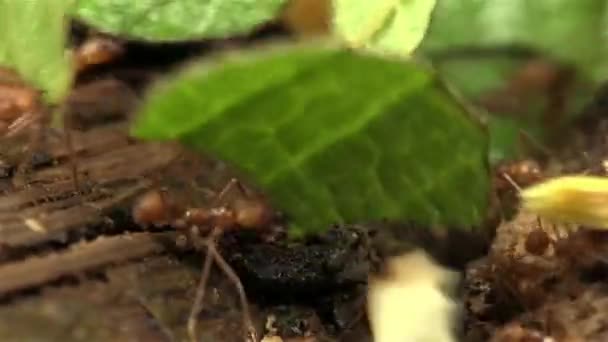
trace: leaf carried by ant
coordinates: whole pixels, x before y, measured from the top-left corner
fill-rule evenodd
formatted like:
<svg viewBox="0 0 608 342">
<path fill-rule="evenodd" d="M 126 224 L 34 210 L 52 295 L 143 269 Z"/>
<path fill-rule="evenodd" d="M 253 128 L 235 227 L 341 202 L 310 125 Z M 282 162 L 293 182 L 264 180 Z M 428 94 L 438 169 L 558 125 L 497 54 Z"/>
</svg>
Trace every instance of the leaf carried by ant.
<svg viewBox="0 0 608 342">
<path fill-rule="evenodd" d="M 418 46 L 426 32 L 432 11 L 435 6 L 436 0 L 385 0 L 379 1 L 357 0 L 333 0 L 334 13 L 333 30 L 352 46 L 368 48 L 378 51 L 407 56 Z"/>
<path fill-rule="evenodd" d="M 221 38 L 248 33 L 257 27 L 275 18 L 287 0 L 234 0 L 230 1 L 194 0 L 78 0 L 74 13 L 80 19 L 102 31 L 131 38 L 153 41 L 182 41 L 212 38 Z"/>
<path fill-rule="evenodd" d="M 0 0 L 0 65 L 17 71 L 21 77 L 30 82 L 45 93 L 46 99 L 51 102 L 58 102 L 66 95 L 71 85 L 72 77 L 71 65 L 69 56 L 66 52 L 66 41 L 68 34 L 68 13 L 74 0 L 38 0 L 26 1 Z"/>
<path fill-rule="evenodd" d="M 333 224 L 382 219 L 410 219 L 428 223 L 447 223 L 467 227 L 479 223 L 485 211 L 489 182 L 486 132 L 448 92 L 429 70 L 412 62 L 388 59 L 333 47 L 326 44 L 309 43 L 281 46 L 249 52 L 241 51 L 213 61 L 196 64 L 149 93 L 132 131 L 135 136 L 146 139 L 179 139 L 187 145 L 216 156 L 235 165 L 266 191 L 275 207 L 286 212 L 300 232 L 322 230 Z"/>
</svg>

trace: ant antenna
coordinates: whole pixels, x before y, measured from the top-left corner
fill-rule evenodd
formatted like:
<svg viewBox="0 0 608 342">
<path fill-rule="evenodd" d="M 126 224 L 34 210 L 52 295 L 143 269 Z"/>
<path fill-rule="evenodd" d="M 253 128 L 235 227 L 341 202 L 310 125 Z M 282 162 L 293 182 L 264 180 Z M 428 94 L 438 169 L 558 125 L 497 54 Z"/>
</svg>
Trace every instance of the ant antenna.
<svg viewBox="0 0 608 342">
<path fill-rule="evenodd" d="M 520 128 L 519 132 L 520 136 L 528 142 L 538 151 L 545 155 L 545 156 L 550 157 L 552 154 L 551 150 L 544 144 L 540 142 L 528 132 Z"/>
<path fill-rule="evenodd" d="M 238 190 L 241 194 L 247 197 L 249 197 L 249 195 L 242 183 L 236 178 L 231 178 L 227 185 L 224 186 L 224 187 L 216 197 L 213 202 L 211 206 L 217 206 L 221 204 L 225 199 L 228 193 L 232 191 L 234 189 Z"/>
<path fill-rule="evenodd" d="M 519 193 L 521 193 L 523 189 L 506 173 L 503 172 L 502 175 Z"/>
</svg>

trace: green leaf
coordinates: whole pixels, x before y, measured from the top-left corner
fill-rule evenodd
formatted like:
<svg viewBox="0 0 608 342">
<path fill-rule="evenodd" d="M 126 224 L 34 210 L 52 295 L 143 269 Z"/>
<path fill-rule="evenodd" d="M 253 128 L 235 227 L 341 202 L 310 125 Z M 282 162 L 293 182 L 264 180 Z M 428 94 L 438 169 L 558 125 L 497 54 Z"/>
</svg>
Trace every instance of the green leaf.
<svg viewBox="0 0 608 342">
<path fill-rule="evenodd" d="M 138 39 L 158 41 L 179 41 L 209 38 L 219 38 L 246 33 L 276 17 L 286 0 L 135 0 L 79 0 L 75 12 L 79 18 L 102 31 Z"/>
<path fill-rule="evenodd" d="M 333 223 L 348 223 L 386 218 L 395 220 L 406 219 L 427 223 L 441 223 L 469 226 L 478 223 L 484 214 L 488 189 L 487 138 L 485 130 L 474 120 L 429 71 L 411 62 L 385 59 L 326 46 L 298 45 L 248 53 L 242 52 L 189 68 L 167 83 L 153 90 L 142 107 L 132 133 L 143 139 L 179 139 L 189 146 L 215 155 L 237 166 L 266 191 L 275 207 L 286 212 L 297 228 L 308 232 L 326 228 Z"/>
<path fill-rule="evenodd" d="M 408 56 L 418 45 L 424 36 L 428 26 L 431 13 L 437 0 L 381 0 L 377 1 L 359 0 L 333 0 L 334 8 L 334 31 L 353 47 L 360 47 L 369 48 L 377 51 Z"/>
<path fill-rule="evenodd" d="M 14 69 L 25 79 L 45 92 L 47 100 L 51 102 L 60 101 L 70 88 L 72 79 L 72 71 L 69 56 L 66 52 L 66 41 L 68 32 L 66 16 L 73 0 L 29 0 L 25 1 L 5 0 L 0 0 L 0 65 Z"/>
<path fill-rule="evenodd" d="M 509 45 L 522 45 L 538 49 L 563 61 L 575 63 L 596 80 L 604 80 L 608 75 L 608 35 L 608 2 L 601 0 L 496 0 L 490 1 L 468 0 L 441 0 L 435 9 L 429 30 L 420 48 L 425 53 L 460 46 L 491 47 Z"/>
</svg>

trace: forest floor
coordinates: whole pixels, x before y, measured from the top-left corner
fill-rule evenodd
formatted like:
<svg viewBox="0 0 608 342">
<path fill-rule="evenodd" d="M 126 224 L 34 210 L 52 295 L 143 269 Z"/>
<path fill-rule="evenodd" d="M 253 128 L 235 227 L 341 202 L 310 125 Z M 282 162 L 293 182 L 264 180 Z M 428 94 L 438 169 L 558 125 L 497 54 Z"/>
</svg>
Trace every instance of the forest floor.
<svg viewBox="0 0 608 342">
<path fill-rule="evenodd" d="M 208 190 L 218 191 L 233 175 L 225 164 L 186 152 L 172 143 L 143 143 L 127 137 L 129 115 L 140 99 L 147 84 L 172 67 L 176 61 L 217 47 L 206 45 L 148 47 L 135 44 L 121 62 L 82 74 L 67 103 L 75 148 L 80 179 L 85 191 L 74 193 L 69 153 L 63 140 L 50 137 L 33 162 L 34 170 L 25 178 L 14 174 L 14 158 L 3 148 L 0 178 L 0 341 L 186 341 L 186 324 L 201 271 L 203 253 L 177 247 L 176 232 L 169 227 L 149 229 L 134 224 L 130 211 L 139 194 L 160 186 L 182 195 L 192 207 L 208 203 Z M 234 232 L 221 240 L 221 252 L 239 274 L 252 305 L 254 323 L 261 335 L 281 337 L 283 341 L 372 341 L 365 316 L 365 294 L 367 275 L 377 267 L 377 256 L 384 230 L 407 245 L 421 245 L 442 262 L 464 270 L 465 341 L 543 341 L 544 336 L 559 341 L 608 341 L 608 302 L 606 253 L 608 238 L 600 233 L 554 225 L 526 212 L 516 212 L 514 216 L 484 228 L 489 234 L 470 232 L 438 233 L 407 224 L 389 228 L 369 225 L 332 228 L 325 234 L 292 244 L 281 238 L 267 242 L 250 233 Z M 572 172 L 604 173 L 604 160 L 608 153 L 608 123 L 601 107 L 605 96 L 600 93 L 568 136 L 566 146 L 542 164 L 550 175 Z M 205 341 L 240 341 L 241 311 L 234 287 L 220 271 L 213 271 L 199 325 Z M 155 56 L 152 64 L 140 65 L 150 54 Z"/>
</svg>

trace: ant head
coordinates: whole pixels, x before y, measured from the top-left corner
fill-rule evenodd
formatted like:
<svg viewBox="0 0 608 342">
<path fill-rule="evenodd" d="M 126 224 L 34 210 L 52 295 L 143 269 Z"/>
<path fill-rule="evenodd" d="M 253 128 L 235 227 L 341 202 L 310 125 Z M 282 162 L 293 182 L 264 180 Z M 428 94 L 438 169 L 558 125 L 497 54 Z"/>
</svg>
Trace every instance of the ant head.
<svg viewBox="0 0 608 342">
<path fill-rule="evenodd" d="M 516 190 L 521 190 L 521 187 L 531 185 L 543 179 L 543 174 L 540 165 L 535 160 L 525 159 L 524 160 L 514 161 L 503 163 L 498 165 L 495 170 L 496 174 L 502 179 L 510 183 L 506 186 L 514 186 Z"/>
<path fill-rule="evenodd" d="M 512 167 L 513 172 L 523 178 L 533 180 L 533 179 L 542 177 L 541 169 L 538 163 L 534 160 L 528 159 L 529 160 L 524 160 L 517 163 Z"/>
<path fill-rule="evenodd" d="M 537 183 L 544 179 L 544 175 L 538 163 L 534 160 L 528 159 L 504 162 L 494 167 L 493 186 L 493 191 L 501 203 L 502 206 L 508 208 L 518 202 L 524 189 Z"/>
<path fill-rule="evenodd" d="M 245 228 L 262 228 L 270 223 L 272 216 L 272 211 L 266 202 L 260 199 L 238 199 L 234 201 L 233 207 L 235 212 L 235 220 L 238 225 Z"/>
</svg>

